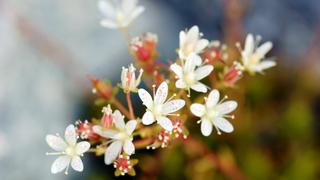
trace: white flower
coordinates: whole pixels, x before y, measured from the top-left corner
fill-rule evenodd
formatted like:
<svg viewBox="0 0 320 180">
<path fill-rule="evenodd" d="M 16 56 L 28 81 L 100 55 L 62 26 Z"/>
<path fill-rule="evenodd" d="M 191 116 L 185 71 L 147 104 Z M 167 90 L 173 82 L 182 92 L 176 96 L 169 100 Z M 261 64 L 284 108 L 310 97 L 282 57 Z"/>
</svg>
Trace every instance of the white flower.
<svg viewBox="0 0 320 180">
<path fill-rule="evenodd" d="M 175 73 L 178 79 L 175 84 L 177 88 L 186 89 L 188 90 L 190 95 L 190 88 L 198 92 L 201 92 L 206 93 L 207 91 L 207 86 L 202 83 L 198 81 L 202 79 L 209 75 L 213 70 L 214 69 L 212 65 L 204 65 L 196 68 L 196 62 L 201 61 L 201 57 L 193 53 L 189 55 L 188 56 L 184 65 L 182 66 L 179 65 L 175 63 L 170 66 L 171 70 Z"/>
<path fill-rule="evenodd" d="M 245 46 L 243 50 L 241 50 L 241 48 L 239 44 L 237 44 L 241 52 L 242 60 L 242 64 L 243 70 L 248 71 L 248 72 L 253 74 L 257 72 L 262 74 L 263 70 L 267 69 L 276 65 L 276 62 L 268 59 L 265 59 L 265 55 L 270 51 L 273 45 L 270 41 L 266 42 L 259 46 L 260 37 L 257 37 L 255 40 L 252 34 L 248 34 L 245 41 Z"/>
<path fill-rule="evenodd" d="M 198 54 L 205 48 L 206 48 L 209 43 L 209 41 L 205 39 L 201 39 L 201 34 L 199 31 L 199 30 L 198 26 L 194 26 L 188 31 L 180 31 L 179 40 L 180 38 L 180 47 L 178 51 L 178 52 L 180 59 L 185 59 L 187 58 L 189 54 L 193 53 Z M 198 65 L 202 63 L 200 62 L 199 62 Z"/>
<path fill-rule="evenodd" d="M 113 29 L 119 28 L 123 28 L 128 27 L 130 23 L 144 11 L 144 7 L 142 6 L 137 6 L 137 4 L 138 0 L 111 0 L 103 1 L 105 0 L 100 0 L 98 3 L 98 7 L 103 15 L 106 17 L 101 22 L 102 26 Z"/>
<path fill-rule="evenodd" d="M 113 113 L 113 121 L 115 125 L 115 129 L 104 129 L 103 127 L 99 126 L 94 126 L 93 128 L 94 132 L 98 134 L 103 137 L 110 139 L 111 140 L 107 143 L 111 143 L 110 144 L 106 150 L 104 160 L 107 165 L 111 164 L 117 157 L 121 154 L 122 150 L 128 155 L 130 156 L 130 155 L 134 154 L 135 150 L 134 144 L 132 142 L 133 139 L 132 134 L 135 128 L 136 128 L 137 122 L 136 120 L 131 120 L 129 121 L 125 124 L 123 115 L 117 110 Z"/>
<path fill-rule="evenodd" d="M 211 134 L 213 125 L 216 129 L 218 134 L 222 134 L 220 132 L 221 129 L 224 132 L 229 133 L 233 131 L 233 127 L 228 120 L 224 119 L 227 118 L 234 118 L 234 116 L 228 115 L 226 115 L 236 109 L 237 105 L 237 101 L 227 101 L 223 102 L 226 98 L 226 97 L 219 102 L 219 99 L 220 95 L 218 91 L 219 90 L 212 90 L 209 94 L 208 98 L 205 98 L 205 102 L 206 101 L 204 105 L 196 103 L 192 104 L 190 108 L 191 112 L 196 116 L 201 118 L 198 122 L 201 122 L 201 131 L 204 136 L 208 136 Z"/>
<path fill-rule="evenodd" d="M 137 79 L 136 78 L 135 71 L 136 71 L 135 67 L 131 64 L 128 68 L 123 67 L 122 70 L 121 77 L 122 87 L 126 93 L 131 91 L 133 92 L 137 92 L 137 87 L 140 83 L 142 74 L 143 73 L 143 69 L 140 69 L 140 72 Z"/>
<path fill-rule="evenodd" d="M 46 154 L 49 155 L 60 155 L 53 163 L 51 167 L 51 173 L 55 174 L 56 173 L 63 171 L 65 168 L 65 174 L 68 174 L 68 169 L 71 162 L 71 167 L 75 170 L 80 172 L 83 171 L 83 164 L 81 159 L 79 157 L 84 155 L 82 154 L 89 150 L 91 144 L 86 141 L 82 141 L 78 143 L 77 142 L 77 138 L 76 130 L 74 126 L 75 125 L 70 125 L 66 128 L 65 133 L 65 141 L 58 135 L 48 135 L 46 136 L 46 140 L 49 146 L 57 152 L 49 153 Z"/>
<path fill-rule="evenodd" d="M 154 101 L 152 98 L 150 94 L 144 89 L 139 89 L 138 92 L 139 96 L 143 103 L 147 108 L 142 118 L 142 123 L 145 125 L 149 125 L 155 122 L 155 121 L 166 130 L 170 132 L 173 128 L 172 121 L 165 116 L 169 115 L 175 115 L 170 113 L 172 113 L 177 111 L 182 108 L 185 104 L 184 100 L 180 99 L 170 100 L 173 98 L 169 98 L 166 102 L 166 100 L 168 93 L 168 86 L 166 82 L 162 82 L 159 86 L 154 96 Z"/>
</svg>

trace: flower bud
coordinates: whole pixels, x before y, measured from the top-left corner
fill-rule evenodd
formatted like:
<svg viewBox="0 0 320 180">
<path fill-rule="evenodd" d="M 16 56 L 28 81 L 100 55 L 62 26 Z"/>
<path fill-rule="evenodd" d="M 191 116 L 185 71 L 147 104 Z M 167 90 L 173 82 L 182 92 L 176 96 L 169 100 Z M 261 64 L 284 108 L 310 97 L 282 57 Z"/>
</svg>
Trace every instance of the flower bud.
<svg viewBox="0 0 320 180">
<path fill-rule="evenodd" d="M 212 41 L 204 51 L 202 54 L 202 58 L 205 60 L 207 60 L 209 64 L 215 63 L 221 61 L 221 62 L 225 62 L 228 57 L 228 54 L 226 52 L 226 45 L 222 44 L 218 41 Z"/>
<path fill-rule="evenodd" d="M 241 66 L 238 62 L 234 62 L 233 64 L 227 71 L 224 75 L 223 78 L 224 83 L 229 86 L 233 86 L 240 78 L 241 80 L 242 75 L 243 75 L 242 71 L 242 67 Z"/>
<path fill-rule="evenodd" d="M 93 127 L 92 123 L 91 123 L 86 120 L 87 121 L 81 122 L 83 121 L 78 121 L 76 122 L 77 128 L 77 132 L 79 136 L 83 139 L 89 139 L 91 141 L 98 141 L 100 137 L 100 136 L 93 131 L 92 127 Z"/>
<path fill-rule="evenodd" d="M 156 49 L 156 47 L 158 40 L 157 35 L 150 33 L 146 33 L 141 37 L 137 37 L 132 39 L 132 41 L 130 45 L 130 48 L 131 52 L 135 58 L 137 60 L 143 63 L 152 61 L 154 57 L 158 55 L 158 53 Z"/>
<path fill-rule="evenodd" d="M 112 110 L 109 104 L 107 107 L 103 107 L 102 111 L 103 113 L 103 115 L 101 119 L 101 124 L 103 128 L 108 129 L 112 127 L 113 121 Z"/>
<path fill-rule="evenodd" d="M 141 68 L 140 71 L 139 75 L 136 80 L 136 76 L 135 73 L 136 69 L 132 64 L 127 68 L 123 67 L 122 69 L 121 78 L 121 85 L 125 93 L 127 93 L 131 91 L 133 92 L 137 92 L 138 89 L 137 88 L 140 83 L 143 71 Z"/>
<path fill-rule="evenodd" d="M 112 86 L 108 83 L 103 82 L 98 79 L 95 78 L 90 76 L 89 78 L 91 82 L 93 87 L 92 92 L 98 96 L 104 99 L 110 99 L 113 95 Z"/>
</svg>

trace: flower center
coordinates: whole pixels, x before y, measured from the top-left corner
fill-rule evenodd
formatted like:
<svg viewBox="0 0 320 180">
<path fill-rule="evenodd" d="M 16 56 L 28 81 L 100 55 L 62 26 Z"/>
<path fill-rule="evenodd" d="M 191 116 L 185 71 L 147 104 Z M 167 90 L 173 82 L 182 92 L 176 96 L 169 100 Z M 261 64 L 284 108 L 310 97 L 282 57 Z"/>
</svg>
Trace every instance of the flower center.
<svg viewBox="0 0 320 180">
<path fill-rule="evenodd" d="M 209 111 L 208 109 L 206 115 L 209 120 L 213 120 L 217 118 L 219 116 L 219 112 L 213 109 L 210 109 Z"/>
<path fill-rule="evenodd" d="M 195 74 L 193 72 L 189 72 L 187 73 L 186 73 L 184 77 L 185 83 L 189 85 L 193 85 L 195 81 Z"/>
<path fill-rule="evenodd" d="M 129 138 L 129 137 L 128 133 L 124 130 L 124 131 L 118 133 L 115 137 L 115 139 L 117 139 L 123 141 Z"/>
<path fill-rule="evenodd" d="M 189 43 L 185 45 L 183 49 L 183 53 L 187 55 L 191 53 L 193 49 L 193 44 L 191 43 Z"/>
<path fill-rule="evenodd" d="M 66 155 L 67 155 L 72 157 L 77 155 L 76 150 L 75 152 L 75 147 L 73 146 L 69 146 L 65 151 Z"/>
<path fill-rule="evenodd" d="M 117 20 L 118 24 L 123 25 L 124 25 L 126 20 L 126 17 L 122 12 L 118 12 L 117 15 Z"/>
<path fill-rule="evenodd" d="M 157 118 L 157 116 L 161 116 L 162 114 L 162 105 L 160 104 L 155 104 L 153 108 L 153 113 Z"/>
</svg>

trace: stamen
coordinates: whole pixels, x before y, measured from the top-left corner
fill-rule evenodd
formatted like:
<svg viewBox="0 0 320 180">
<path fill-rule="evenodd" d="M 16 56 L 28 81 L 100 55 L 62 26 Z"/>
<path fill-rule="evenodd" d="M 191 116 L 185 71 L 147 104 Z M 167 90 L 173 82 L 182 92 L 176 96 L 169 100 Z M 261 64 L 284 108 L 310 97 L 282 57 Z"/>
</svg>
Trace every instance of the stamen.
<svg viewBox="0 0 320 180">
<path fill-rule="evenodd" d="M 235 44 L 239 51 L 242 52 L 244 50 L 242 50 L 240 42 L 236 42 L 236 44 Z"/>
<path fill-rule="evenodd" d="M 68 171 L 70 164 L 69 162 L 68 165 L 65 171 L 65 175 L 68 175 Z"/>
<path fill-rule="evenodd" d="M 173 98 L 177 96 L 177 94 L 175 93 L 165 102 L 168 102 L 173 99 Z"/>
<path fill-rule="evenodd" d="M 218 135 L 221 135 L 221 133 L 218 127 L 214 125 L 214 126 L 216 130 Z"/>
<path fill-rule="evenodd" d="M 154 98 L 156 93 L 155 92 L 156 85 L 154 84 L 152 85 L 153 91 L 153 96 Z"/>
<path fill-rule="evenodd" d="M 65 154 L 65 152 L 46 152 L 46 155 L 61 155 Z"/>
</svg>

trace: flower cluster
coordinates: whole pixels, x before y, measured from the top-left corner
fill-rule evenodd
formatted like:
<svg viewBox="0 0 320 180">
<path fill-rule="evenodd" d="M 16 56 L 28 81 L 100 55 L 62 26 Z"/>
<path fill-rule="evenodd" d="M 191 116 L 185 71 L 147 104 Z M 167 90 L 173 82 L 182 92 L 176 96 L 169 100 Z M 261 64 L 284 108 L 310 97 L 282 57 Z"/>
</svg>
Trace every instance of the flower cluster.
<svg viewBox="0 0 320 180">
<path fill-rule="evenodd" d="M 85 152 L 94 152 L 97 156 L 104 155 L 105 164 L 114 166 L 116 176 L 128 174 L 134 177 L 135 173 L 133 166 L 138 163 L 138 159 L 131 159 L 139 149 L 145 148 L 149 149 L 164 148 L 177 142 L 188 139 L 191 129 L 188 125 L 196 122 L 195 118 L 200 125 L 200 132 L 205 136 L 212 135 L 213 127 L 220 136 L 221 132 L 230 133 L 234 131 L 234 127 L 229 121 L 236 117 L 229 114 L 237 108 L 238 104 L 235 100 L 228 100 L 227 96 L 220 98 L 222 90 L 231 89 L 247 72 L 252 75 L 256 73 L 261 73 L 266 69 L 274 66 L 275 62 L 264 57 L 272 47 L 272 42 L 267 42 L 258 47 L 259 36 L 255 39 L 250 33 L 246 38 L 243 50 L 239 44 L 235 45 L 239 48 L 239 61 L 229 59 L 227 52 L 227 46 L 217 41 L 210 41 L 204 38 L 198 26 L 193 26 L 189 30 L 181 31 L 179 35 L 180 42 L 175 61 L 170 64 L 164 63 L 158 60 L 158 52 L 156 48 L 158 40 L 158 36 L 148 32 L 139 37 L 132 38 L 128 43 L 128 49 L 134 60 L 127 69 L 123 66 L 119 86 L 90 77 L 93 87 L 93 93 L 97 95 L 99 103 L 95 103 L 101 106 L 102 111 L 98 118 L 93 118 L 89 121 L 77 121 L 75 125 L 69 125 L 65 132 L 65 141 L 58 135 L 47 135 L 46 140 L 49 146 L 56 151 L 47 155 L 59 155 L 52 165 L 51 172 L 56 173 L 65 170 L 66 175 L 70 166 L 77 171 L 83 171 L 83 164 L 80 158 Z M 100 0 L 97 5 L 105 18 L 101 21 L 101 25 L 107 28 L 122 30 L 130 25 L 134 19 L 144 11 L 144 7 L 137 5 L 137 0 L 130 0 L 106 1 Z M 126 105 L 118 100 L 118 90 L 126 96 Z M 132 96 L 139 97 L 140 101 L 132 101 Z M 141 107 L 146 107 L 141 114 Z M 83 140 L 77 143 L 78 138 Z M 140 69 L 137 75 L 136 69 Z"/>
</svg>

